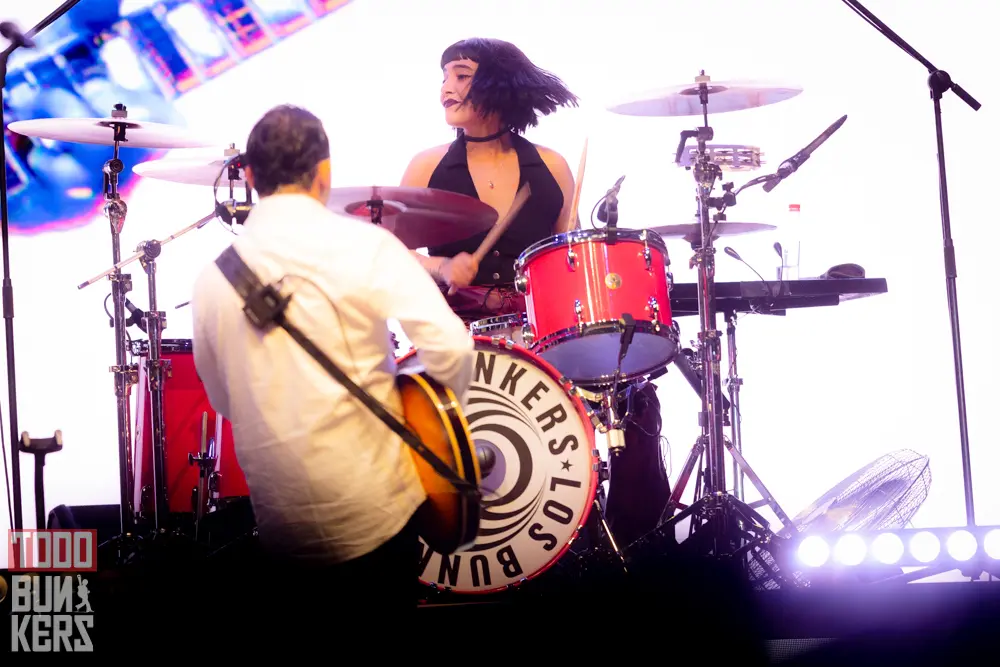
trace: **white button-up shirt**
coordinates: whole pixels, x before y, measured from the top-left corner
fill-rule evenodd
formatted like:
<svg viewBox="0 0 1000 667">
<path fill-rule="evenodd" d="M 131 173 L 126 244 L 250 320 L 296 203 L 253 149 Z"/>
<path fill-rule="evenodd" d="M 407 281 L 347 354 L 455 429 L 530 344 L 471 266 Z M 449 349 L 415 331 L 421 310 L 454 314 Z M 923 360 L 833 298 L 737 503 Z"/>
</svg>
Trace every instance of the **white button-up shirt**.
<svg viewBox="0 0 1000 667">
<path fill-rule="evenodd" d="M 425 497 L 411 457 L 416 454 L 279 327 L 263 334 L 252 326 L 242 311 L 243 302 L 213 262 L 196 279 L 193 296 L 193 349 L 196 366 L 213 407 L 232 422 L 237 460 L 246 475 L 262 544 L 284 553 L 316 561 L 341 562 L 367 554 L 401 531 Z M 261 198 L 233 246 L 264 284 L 283 279 L 282 292 L 293 296 L 286 316 L 353 380 L 398 417 L 403 409 L 395 383 L 396 365 L 386 320 L 395 319 L 416 348 L 425 371 L 463 398 L 472 377 L 473 343 L 461 320 L 451 311 L 435 282 L 394 235 L 370 223 L 336 215 L 308 195 L 284 194 Z"/>
</svg>

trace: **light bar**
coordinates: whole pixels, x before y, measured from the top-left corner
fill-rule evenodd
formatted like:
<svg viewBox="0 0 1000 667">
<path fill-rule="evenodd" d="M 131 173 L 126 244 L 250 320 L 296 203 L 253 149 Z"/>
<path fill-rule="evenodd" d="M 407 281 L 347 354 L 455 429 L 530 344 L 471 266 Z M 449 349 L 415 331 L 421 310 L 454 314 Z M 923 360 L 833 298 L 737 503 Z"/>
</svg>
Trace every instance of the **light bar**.
<svg viewBox="0 0 1000 667">
<path fill-rule="evenodd" d="M 1000 527 L 929 528 L 831 533 L 802 533 L 792 538 L 790 545 L 797 565 L 810 569 L 826 567 L 854 567 L 866 565 L 888 565 L 904 567 L 918 567 L 933 564 L 954 564 L 956 568 L 970 562 L 983 561 L 1000 565 Z"/>
</svg>

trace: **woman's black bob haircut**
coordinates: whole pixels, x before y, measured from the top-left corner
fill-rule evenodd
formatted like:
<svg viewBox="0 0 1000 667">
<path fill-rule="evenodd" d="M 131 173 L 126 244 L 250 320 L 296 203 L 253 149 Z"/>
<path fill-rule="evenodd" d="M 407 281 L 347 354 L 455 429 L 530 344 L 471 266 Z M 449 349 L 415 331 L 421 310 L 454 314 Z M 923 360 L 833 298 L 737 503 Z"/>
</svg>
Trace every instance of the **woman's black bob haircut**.
<svg viewBox="0 0 1000 667">
<path fill-rule="evenodd" d="M 535 66 L 520 49 L 508 42 L 489 38 L 472 38 L 457 42 L 446 48 L 441 58 L 441 68 L 454 61 L 466 59 L 477 63 L 478 67 L 466 99 L 484 115 L 498 114 L 502 123 L 518 134 L 523 134 L 527 128 L 537 126 L 539 113 L 546 116 L 562 106 L 577 106 L 578 98 L 570 92 L 559 78 Z"/>
</svg>

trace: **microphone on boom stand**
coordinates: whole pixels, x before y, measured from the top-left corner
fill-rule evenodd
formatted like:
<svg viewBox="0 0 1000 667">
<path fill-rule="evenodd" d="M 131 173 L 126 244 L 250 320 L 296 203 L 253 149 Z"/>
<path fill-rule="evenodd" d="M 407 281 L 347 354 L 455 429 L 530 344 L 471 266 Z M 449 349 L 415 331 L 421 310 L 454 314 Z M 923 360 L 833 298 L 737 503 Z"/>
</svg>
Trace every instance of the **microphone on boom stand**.
<svg viewBox="0 0 1000 667">
<path fill-rule="evenodd" d="M 606 223 L 607 241 L 610 244 L 614 244 L 617 239 L 618 203 L 618 194 L 625 177 L 623 174 L 605 195 L 598 208 L 597 213 L 598 220 Z"/>
<path fill-rule="evenodd" d="M 246 157 L 242 152 L 228 159 L 216 180 L 214 188 L 215 210 L 218 217 L 228 224 L 243 225 L 253 208 L 252 195 L 252 189 L 249 183 L 244 179 L 246 197 L 244 202 L 238 204 L 234 199 L 233 184 L 241 179 L 239 170 L 243 169 Z M 230 186 L 230 200 L 219 202 L 217 192 L 224 173 L 227 175 Z"/>
<path fill-rule="evenodd" d="M 846 121 L 848 115 L 844 115 L 830 126 L 811 143 L 780 165 L 774 177 L 764 184 L 763 188 L 765 192 L 770 192 L 783 180 L 792 174 L 806 162 L 814 151 L 831 137 Z"/>
</svg>

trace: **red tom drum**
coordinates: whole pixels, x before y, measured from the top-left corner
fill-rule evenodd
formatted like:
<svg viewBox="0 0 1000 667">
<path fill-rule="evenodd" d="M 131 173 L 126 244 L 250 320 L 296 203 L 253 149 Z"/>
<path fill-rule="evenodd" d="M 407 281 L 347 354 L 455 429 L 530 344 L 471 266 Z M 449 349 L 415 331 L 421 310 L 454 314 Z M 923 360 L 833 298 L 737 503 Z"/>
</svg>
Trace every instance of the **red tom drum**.
<svg viewBox="0 0 1000 667">
<path fill-rule="evenodd" d="M 649 230 L 618 229 L 613 240 L 609 239 L 607 229 L 577 230 L 545 239 L 526 249 L 517 260 L 515 285 L 526 297 L 527 324 L 523 331 L 524 344 L 574 382 L 586 386 L 604 386 L 613 382 L 621 347 L 622 316 L 630 313 L 636 324 L 635 333 L 621 366 L 622 378 L 628 380 L 648 374 L 670 363 L 679 349 L 679 336 L 673 321 L 669 296 L 672 278 L 667 271 L 670 261 L 666 246 L 660 236 Z"/>
<path fill-rule="evenodd" d="M 236 459 L 231 424 L 213 410 L 194 364 L 192 341 L 185 339 L 167 339 L 161 341 L 161 358 L 169 361 L 163 392 L 165 444 L 165 466 L 169 513 L 190 513 L 196 510 L 199 466 L 189 461 L 189 454 L 197 457 L 201 450 L 203 414 L 208 413 L 207 439 L 215 442 L 214 454 L 216 458 L 206 491 L 207 501 L 250 497 L 244 474 Z M 152 413 L 145 359 L 148 355 L 148 341 L 138 341 L 132 344 L 132 354 L 139 357 L 134 452 L 134 504 L 139 513 L 151 516 L 154 508 L 153 479 Z"/>
</svg>

